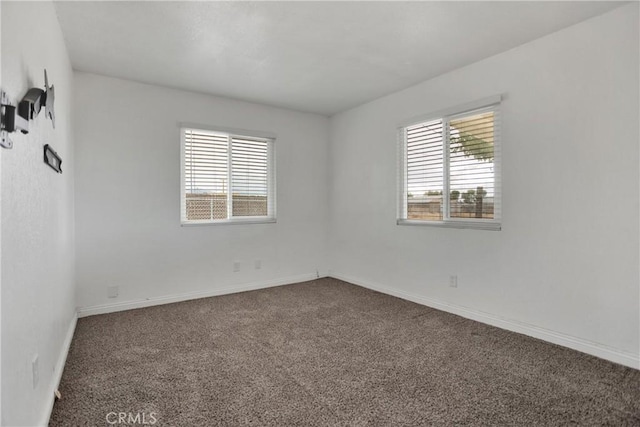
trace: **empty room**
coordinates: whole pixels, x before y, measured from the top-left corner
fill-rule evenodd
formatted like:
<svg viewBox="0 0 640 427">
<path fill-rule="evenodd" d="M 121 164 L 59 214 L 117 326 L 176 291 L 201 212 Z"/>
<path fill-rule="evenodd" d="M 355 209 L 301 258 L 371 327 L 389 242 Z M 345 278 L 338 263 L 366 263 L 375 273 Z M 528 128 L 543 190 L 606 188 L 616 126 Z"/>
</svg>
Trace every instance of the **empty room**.
<svg viewBox="0 0 640 427">
<path fill-rule="evenodd" d="M 379 1 L 232 1 L 4 1 L 0 2 L 1 44 L 0 214 L 1 426 L 391 426 L 480 425 L 484 426 L 579 425 L 640 426 L 640 3 L 633 1 Z"/>
</svg>

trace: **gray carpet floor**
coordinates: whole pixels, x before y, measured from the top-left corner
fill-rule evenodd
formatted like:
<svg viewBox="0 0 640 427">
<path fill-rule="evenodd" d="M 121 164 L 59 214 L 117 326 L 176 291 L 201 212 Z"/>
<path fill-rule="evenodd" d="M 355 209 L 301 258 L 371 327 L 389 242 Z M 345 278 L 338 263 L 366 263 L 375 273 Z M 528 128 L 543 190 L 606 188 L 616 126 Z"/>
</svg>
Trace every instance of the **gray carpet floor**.
<svg viewBox="0 0 640 427">
<path fill-rule="evenodd" d="M 442 425 L 640 425 L 640 372 L 565 348 L 331 279 L 321 279 L 310 282 L 79 319 L 61 383 L 62 400 L 56 402 L 50 426 L 109 426 L 107 415 L 114 412 L 139 414 L 161 426 L 271 425 L 275 426 Z"/>
</svg>

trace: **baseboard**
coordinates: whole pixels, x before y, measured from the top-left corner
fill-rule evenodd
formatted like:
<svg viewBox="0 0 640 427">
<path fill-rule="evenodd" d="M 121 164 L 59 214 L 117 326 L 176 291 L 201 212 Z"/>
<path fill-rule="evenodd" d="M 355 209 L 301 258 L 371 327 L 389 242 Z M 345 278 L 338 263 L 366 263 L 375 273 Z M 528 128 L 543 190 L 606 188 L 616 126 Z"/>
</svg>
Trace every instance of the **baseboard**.
<svg viewBox="0 0 640 427">
<path fill-rule="evenodd" d="M 636 369 L 640 369 L 640 357 L 620 350 L 558 332 L 461 306 L 401 291 L 376 283 L 336 272 L 330 272 L 328 276 L 376 291 L 444 311 L 487 324 L 540 339 Z M 242 292 L 296 283 L 311 280 L 318 278 L 317 272 L 273 280 L 253 283 L 219 289 L 192 292 L 117 303 L 78 308 L 78 317 L 84 317 L 158 305 Z"/>
<path fill-rule="evenodd" d="M 37 425 L 42 426 L 47 426 L 52 413 L 55 401 L 54 394 L 59 387 L 69 351 L 77 323 L 77 315 L 74 314 L 66 335 L 60 354 L 56 363 L 53 377 L 46 395 L 51 396 L 40 423 Z"/>
<path fill-rule="evenodd" d="M 511 331 L 523 334 L 585 353 L 636 369 L 640 369 L 640 357 L 623 351 L 579 338 L 514 320 L 509 319 L 461 306 L 452 304 L 397 290 L 370 281 L 334 272 L 328 274 L 334 278 L 376 291 L 444 311 L 487 324 Z"/>
<path fill-rule="evenodd" d="M 78 308 L 77 312 L 79 318 L 95 315 L 122 311 L 190 300 L 236 293 L 266 288 L 291 284 L 315 279 L 321 277 L 316 272 L 271 280 L 252 283 L 224 288 L 199 291 L 149 298 L 141 300 L 136 300 Z"/>
</svg>

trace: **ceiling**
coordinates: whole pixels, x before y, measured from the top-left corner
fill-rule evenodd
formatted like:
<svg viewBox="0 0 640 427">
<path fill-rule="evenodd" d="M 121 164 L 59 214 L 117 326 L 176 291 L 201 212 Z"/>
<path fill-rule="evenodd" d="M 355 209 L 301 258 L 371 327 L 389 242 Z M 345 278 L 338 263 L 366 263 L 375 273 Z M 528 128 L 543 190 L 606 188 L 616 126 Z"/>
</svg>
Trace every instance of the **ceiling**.
<svg viewBox="0 0 640 427">
<path fill-rule="evenodd" d="M 620 6 L 619 2 L 320 2 L 106 2 L 56 2 L 55 6 L 74 69 L 137 81 L 327 115 L 334 114 L 514 47 Z"/>
</svg>

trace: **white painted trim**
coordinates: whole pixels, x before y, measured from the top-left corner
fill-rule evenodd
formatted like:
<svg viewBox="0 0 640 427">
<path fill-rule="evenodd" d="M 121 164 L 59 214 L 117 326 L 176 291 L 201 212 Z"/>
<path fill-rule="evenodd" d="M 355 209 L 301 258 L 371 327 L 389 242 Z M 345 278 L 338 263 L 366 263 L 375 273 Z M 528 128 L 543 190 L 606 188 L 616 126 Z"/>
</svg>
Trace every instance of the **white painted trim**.
<svg viewBox="0 0 640 427">
<path fill-rule="evenodd" d="M 146 307 L 166 304 L 190 300 L 230 294 L 285 285 L 312 280 L 319 277 L 318 273 L 310 273 L 300 275 L 240 285 L 223 288 L 198 291 L 155 297 L 139 300 L 126 301 L 122 302 L 84 307 L 79 307 L 77 311 L 79 318 L 95 315 L 122 311 Z"/>
<path fill-rule="evenodd" d="M 341 280 L 376 291 L 440 310 L 483 323 L 536 338 L 588 354 L 636 369 L 640 369 L 640 356 L 569 335 L 525 323 L 457 305 L 397 290 L 366 280 L 361 279 L 335 272 L 330 272 L 329 276 Z"/>
<path fill-rule="evenodd" d="M 380 284 L 335 272 L 329 272 L 328 276 L 389 295 L 444 311 L 466 318 L 550 342 L 636 369 L 640 369 L 640 356 L 583 339 L 533 325 L 502 317 L 469 308 L 393 289 Z M 218 289 L 191 292 L 117 303 L 78 308 L 78 317 L 83 317 L 190 300 L 242 292 L 297 283 L 327 276 L 316 272 L 268 281 L 258 282 Z M 65 343 L 67 352 L 73 334 L 72 330 Z"/>
<path fill-rule="evenodd" d="M 234 225 L 251 224 L 261 224 L 276 223 L 277 219 L 274 217 L 232 217 L 231 219 L 219 220 L 190 220 L 188 221 L 182 220 L 181 227 L 202 226 Z M 182 200 L 184 201 L 184 197 Z"/>
<path fill-rule="evenodd" d="M 413 117 L 398 124 L 397 128 L 401 129 L 402 128 L 412 126 L 423 122 L 427 122 L 440 119 L 446 116 L 450 116 L 462 114 L 475 110 L 498 104 L 504 99 L 504 95 L 500 94 L 491 96 L 464 104 L 447 108 L 437 111 Z"/>
<path fill-rule="evenodd" d="M 396 221 L 397 225 L 410 226 L 421 226 L 447 228 L 472 229 L 494 231 L 501 231 L 501 223 L 499 222 L 483 220 L 461 220 L 451 219 L 444 221 L 426 220 L 399 219 Z"/>
<path fill-rule="evenodd" d="M 229 134 L 232 136 L 239 136 L 256 138 L 261 139 L 269 139 L 273 140 L 277 139 L 277 134 L 273 132 L 258 131 L 254 130 L 249 130 L 213 125 L 207 125 L 190 122 L 180 122 L 176 125 L 182 130 L 186 128 L 215 132 L 223 134 Z"/>
<path fill-rule="evenodd" d="M 74 314 L 70 324 L 59 356 L 55 366 L 54 375 L 47 391 L 47 392 L 50 397 L 47 407 L 41 418 L 41 422 L 37 425 L 42 426 L 48 426 L 55 402 L 54 393 L 59 387 L 62 377 L 63 372 L 76 327 L 78 316 Z"/>
</svg>

